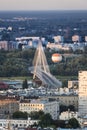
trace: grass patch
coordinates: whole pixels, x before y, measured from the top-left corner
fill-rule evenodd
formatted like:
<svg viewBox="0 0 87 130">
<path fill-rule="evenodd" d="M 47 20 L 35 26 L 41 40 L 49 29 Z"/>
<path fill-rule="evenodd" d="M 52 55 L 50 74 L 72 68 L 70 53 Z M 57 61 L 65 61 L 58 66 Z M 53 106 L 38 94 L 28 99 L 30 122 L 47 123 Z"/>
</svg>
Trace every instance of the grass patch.
<svg viewBox="0 0 87 130">
<path fill-rule="evenodd" d="M 0 80 L 23 80 L 27 79 L 28 80 L 32 80 L 32 77 L 27 76 L 29 77 L 25 76 L 23 77 L 0 77 Z"/>
<path fill-rule="evenodd" d="M 57 79 L 62 80 L 78 80 L 78 77 L 76 76 L 56 76 Z"/>
</svg>

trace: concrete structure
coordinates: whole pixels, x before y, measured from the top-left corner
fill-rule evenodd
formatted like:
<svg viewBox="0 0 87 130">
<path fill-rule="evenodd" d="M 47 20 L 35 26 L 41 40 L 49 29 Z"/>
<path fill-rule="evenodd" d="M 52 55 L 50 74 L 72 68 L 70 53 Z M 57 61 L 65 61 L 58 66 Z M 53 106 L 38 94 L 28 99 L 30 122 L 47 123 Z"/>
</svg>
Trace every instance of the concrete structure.
<svg viewBox="0 0 87 130">
<path fill-rule="evenodd" d="M 30 40 L 30 39 L 35 40 L 39 40 L 40 37 L 19 37 L 15 39 L 15 40 L 19 41 Z"/>
<path fill-rule="evenodd" d="M 39 39 L 39 41 L 35 54 L 33 62 L 33 65 L 30 69 L 31 73 L 33 73 L 33 77 L 34 81 L 38 78 L 40 82 L 41 81 L 44 86 L 52 88 L 57 88 L 62 86 L 62 82 L 57 79 L 56 78 L 56 77 L 51 74 L 50 71 L 47 61 L 44 51 L 44 49 L 42 45 L 42 43 Z"/>
<path fill-rule="evenodd" d="M 6 115 L 10 114 L 11 115 L 15 112 L 19 110 L 19 104 L 17 100 L 13 99 L 0 99 L 0 116 L 3 115 L 4 115 L 8 114 Z M 2 116 L 2 117 L 3 117 L 4 116 Z"/>
<path fill-rule="evenodd" d="M 0 50 L 3 49 L 4 50 L 8 50 L 9 48 L 9 46 L 8 41 L 0 41 Z"/>
<path fill-rule="evenodd" d="M 54 97 L 59 100 L 61 106 L 62 105 L 67 105 L 65 106 L 73 105 L 77 111 L 78 109 L 78 96 L 76 95 L 61 95 Z"/>
<path fill-rule="evenodd" d="M 85 36 L 85 40 L 87 43 L 87 36 Z"/>
<path fill-rule="evenodd" d="M 54 36 L 53 38 L 55 43 L 63 43 L 63 36 L 59 36 L 61 35 L 57 36 Z"/>
<path fill-rule="evenodd" d="M 19 127 L 21 129 L 19 130 L 24 130 L 21 128 L 26 128 L 32 125 L 34 125 L 32 124 L 39 122 L 36 120 L 31 120 L 29 117 L 28 119 L 24 120 L 26 119 L 22 120 L 24 119 L 17 119 L 19 120 L 15 119 L 0 119 L 0 130 L 7 130 L 5 129 L 12 130 L 18 130 Z"/>
<path fill-rule="evenodd" d="M 77 111 L 78 107 L 78 96 L 72 95 L 68 96 L 59 96 L 59 98 L 60 104 L 68 106 L 71 105 L 73 105 Z"/>
<path fill-rule="evenodd" d="M 76 120 L 78 116 L 77 112 L 69 111 L 65 111 L 64 113 L 63 111 L 59 117 L 60 120 L 68 120 L 72 118 L 76 118 Z"/>
<path fill-rule="evenodd" d="M 48 42 L 47 47 L 48 48 L 55 50 L 64 50 L 69 51 L 70 49 L 71 48 L 67 45 L 63 45 L 59 43 L 58 44 L 54 43 L 52 43 Z"/>
<path fill-rule="evenodd" d="M 52 117 L 54 120 L 58 119 L 59 113 L 59 103 L 57 101 L 53 101 L 43 100 L 37 99 L 39 100 L 32 100 L 29 102 L 20 102 L 19 107 L 19 111 L 26 112 L 31 113 L 29 112 L 36 111 L 40 111 L 40 110 L 44 112 L 45 113 L 49 113 Z"/>
<path fill-rule="evenodd" d="M 8 41 L 10 42 L 6 41 L 0 41 L 0 51 L 2 49 L 7 51 L 7 50 L 11 51 L 12 50 L 17 49 L 17 46 L 16 48 L 17 44 L 15 41 Z"/>
<path fill-rule="evenodd" d="M 80 71 L 79 74 L 79 112 L 80 116 L 84 116 L 87 115 L 87 71 Z"/>
<path fill-rule="evenodd" d="M 71 80 L 73 81 L 68 81 L 68 88 L 73 88 L 71 89 L 78 88 L 78 80 Z"/>
<path fill-rule="evenodd" d="M 72 41 L 75 42 L 80 42 L 80 36 L 79 35 L 75 35 L 73 36 L 72 37 Z"/>
<path fill-rule="evenodd" d="M 65 87 L 63 88 L 59 88 L 59 94 L 61 95 L 65 94 L 63 95 L 69 95 L 70 94 L 69 89 L 70 88 Z"/>
</svg>

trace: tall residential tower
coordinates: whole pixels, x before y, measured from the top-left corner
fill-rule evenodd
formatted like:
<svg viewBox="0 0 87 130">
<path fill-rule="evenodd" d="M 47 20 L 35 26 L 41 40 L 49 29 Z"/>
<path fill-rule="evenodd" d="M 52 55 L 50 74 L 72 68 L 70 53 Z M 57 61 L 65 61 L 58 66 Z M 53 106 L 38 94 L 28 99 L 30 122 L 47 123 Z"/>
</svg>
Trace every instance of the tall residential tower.
<svg viewBox="0 0 87 130">
<path fill-rule="evenodd" d="M 87 71 L 80 71 L 79 74 L 79 112 L 80 116 L 82 116 L 87 115 Z"/>
</svg>

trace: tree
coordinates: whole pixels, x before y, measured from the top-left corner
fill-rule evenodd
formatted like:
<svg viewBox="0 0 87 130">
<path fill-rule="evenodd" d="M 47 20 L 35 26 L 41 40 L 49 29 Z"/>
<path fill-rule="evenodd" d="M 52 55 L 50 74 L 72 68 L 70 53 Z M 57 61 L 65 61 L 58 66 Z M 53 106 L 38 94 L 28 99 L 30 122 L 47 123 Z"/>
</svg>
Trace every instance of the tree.
<svg viewBox="0 0 87 130">
<path fill-rule="evenodd" d="M 62 83 L 62 87 L 67 87 L 68 85 L 68 81 L 67 80 L 63 80 Z"/>
<path fill-rule="evenodd" d="M 85 46 L 84 49 L 84 54 L 87 54 L 87 46 Z"/>
<path fill-rule="evenodd" d="M 70 111 L 75 111 L 75 106 L 73 105 L 69 105 L 68 108 Z"/>
<path fill-rule="evenodd" d="M 52 121 L 53 121 L 51 116 L 48 112 L 47 114 L 42 115 L 40 119 L 39 124 L 41 127 L 46 127 L 52 125 Z"/>
<path fill-rule="evenodd" d="M 63 120 L 53 120 L 53 125 L 57 126 L 55 127 L 58 128 L 56 127 L 65 128 L 65 121 Z"/>
<path fill-rule="evenodd" d="M 44 127 L 46 127 L 52 125 L 53 120 L 52 119 L 51 115 L 49 113 L 45 114 L 43 113 L 45 112 L 41 111 L 36 112 L 38 111 L 34 111 L 30 113 L 29 116 L 30 117 L 32 118 L 30 119 L 39 120 L 39 126 Z"/>
<path fill-rule="evenodd" d="M 71 118 L 68 123 L 71 127 L 75 129 L 80 127 L 80 125 L 77 119 L 75 118 Z"/>
<path fill-rule="evenodd" d="M 23 89 L 28 88 L 28 85 L 27 80 L 26 78 L 23 82 L 22 87 Z"/>
<path fill-rule="evenodd" d="M 2 40 L 10 41 L 10 35 L 7 33 L 3 33 L 2 36 Z"/>
<path fill-rule="evenodd" d="M 45 112 L 41 111 L 36 112 L 38 111 L 34 111 L 30 113 L 29 116 L 30 117 L 32 117 L 30 118 L 35 120 L 36 119 L 40 120 L 41 116 L 45 114 L 43 113 Z"/>
<path fill-rule="evenodd" d="M 28 117 L 28 113 L 26 112 L 16 111 L 17 112 L 14 112 L 12 117 L 14 118 L 12 119 L 24 118 L 22 119 L 27 119 Z"/>
<path fill-rule="evenodd" d="M 68 107 L 65 105 L 60 105 L 60 113 L 68 110 Z"/>
</svg>

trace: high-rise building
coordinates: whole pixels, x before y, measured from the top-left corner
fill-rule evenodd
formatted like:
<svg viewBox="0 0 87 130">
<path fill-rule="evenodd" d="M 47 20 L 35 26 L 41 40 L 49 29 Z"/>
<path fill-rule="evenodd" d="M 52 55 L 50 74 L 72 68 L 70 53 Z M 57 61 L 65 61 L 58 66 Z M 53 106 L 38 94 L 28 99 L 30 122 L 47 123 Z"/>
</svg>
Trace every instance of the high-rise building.
<svg viewBox="0 0 87 130">
<path fill-rule="evenodd" d="M 72 41 L 75 42 L 80 42 L 81 41 L 81 37 L 79 35 L 76 35 L 72 36 Z"/>
<path fill-rule="evenodd" d="M 63 43 L 64 39 L 63 41 L 63 36 L 59 36 L 61 35 L 57 36 L 54 36 L 53 38 L 55 43 Z"/>
<path fill-rule="evenodd" d="M 87 42 L 87 36 L 85 36 L 85 42 Z"/>
<path fill-rule="evenodd" d="M 80 71 L 79 74 L 79 112 L 80 116 L 82 116 L 87 115 L 87 71 Z"/>
</svg>

